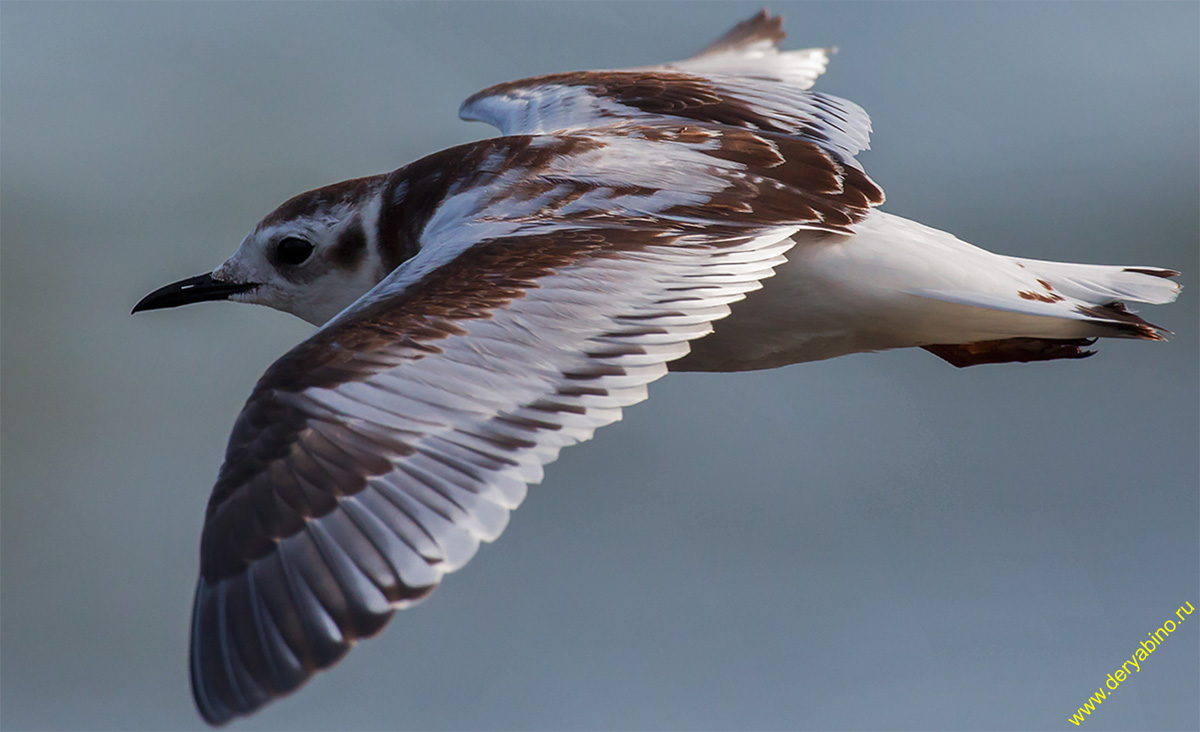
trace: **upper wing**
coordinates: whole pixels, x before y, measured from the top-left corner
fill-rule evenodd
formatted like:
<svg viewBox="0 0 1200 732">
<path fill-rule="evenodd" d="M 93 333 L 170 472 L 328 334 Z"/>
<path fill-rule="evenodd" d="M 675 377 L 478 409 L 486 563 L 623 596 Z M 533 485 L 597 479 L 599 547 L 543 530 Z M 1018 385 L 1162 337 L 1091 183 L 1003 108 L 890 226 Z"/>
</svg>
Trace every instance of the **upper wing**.
<svg viewBox="0 0 1200 732">
<path fill-rule="evenodd" d="M 470 96 L 459 109 L 461 119 L 483 121 L 500 129 L 504 134 L 539 133 L 597 127 L 627 119 L 646 120 L 657 117 L 736 126 L 798 136 L 822 143 L 852 156 L 869 146 L 870 118 L 860 106 L 838 97 L 807 91 L 827 65 L 828 49 L 779 52 L 774 43 L 782 36 L 779 19 L 760 14 L 740 24 L 696 57 L 662 66 L 626 70 L 561 73 L 498 84 Z"/>
<path fill-rule="evenodd" d="M 193 619 L 191 669 L 196 704 L 209 722 L 221 723 L 287 693 L 342 656 L 356 640 L 379 631 L 395 611 L 428 595 L 444 574 L 464 565 L 481 542 L 496 539 L 527 490 L 563 447 L 586 439 L 646 395 L 646 387 L 738 300 L 772 272 L 799 227 L 829 228 L 837 215 L 857 221 L 880 196 L 868 179 L 809 144 L 736 130 L 705 131 L 657 126 L 576 137 L 492 139 L 447 151 L 391 174 L 379 201 L 418 228 L 422 250 L 364 297 L 271 367 L 256 386 L 237 422 L 207 511 Z M 423 217 L 411 206 L 427 206 L 431 189 L 440 195 Z"/>
</svg>

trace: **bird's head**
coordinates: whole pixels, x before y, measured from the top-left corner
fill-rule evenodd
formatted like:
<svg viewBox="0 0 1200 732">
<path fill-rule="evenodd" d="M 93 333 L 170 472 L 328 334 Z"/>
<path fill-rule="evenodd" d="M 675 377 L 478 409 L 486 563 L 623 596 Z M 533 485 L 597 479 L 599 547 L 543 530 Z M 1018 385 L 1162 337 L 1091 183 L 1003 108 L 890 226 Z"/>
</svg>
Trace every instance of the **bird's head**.
<svg viewBox="0 0 1200 732">
<path fill-rule="evenodd" d="M 230 258 L 211 272 L 176 282 L 151 292 L 134 307 L 133 312 L 173 307 L 196 302 L 222 300 L 260 304 L 295 315 L 313 324 L 322 325 L 381 281 L 388 274 L 374 242 L 380 195 L 385 175 L 347 181 L 298 195 L 283 204 L 257 224 Z"/>
</svg>

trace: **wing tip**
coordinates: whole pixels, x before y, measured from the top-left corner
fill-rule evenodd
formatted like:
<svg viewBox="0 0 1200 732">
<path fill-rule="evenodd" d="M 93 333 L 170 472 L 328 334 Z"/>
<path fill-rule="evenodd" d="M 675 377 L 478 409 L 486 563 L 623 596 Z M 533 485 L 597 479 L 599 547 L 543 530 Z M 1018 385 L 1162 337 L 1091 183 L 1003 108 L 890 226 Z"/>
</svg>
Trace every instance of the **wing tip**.
<svg viewBox="0 0 1200 732">
<path fill-rule="evenodd" d="M 763 7 L 752 16 L 738 23 L 725 33 L 696 54 L 689 58 L 694 59 L 717 53 L 733 51 L 766 41 L 773 47 L 777 49 L 777 44 L 786 38 L 786 32 L 782 29 L 783 17 L 779 15 L 772 15 Z"/>
<path fill-rule="evenodd" d="M 1084 359 L 1095 355 L 1096 351 L 1086 349 L 1096 342 L 1097 338 L 1051 339 L 1018 337 L 1014 338 L 959 344 L 939 344 L 923 346 L 923 349 L 937 356 L 957 368 L 986 364 L 1021 363 L 1069 359 Z"/>
<path fill-rule="evenodd" d="M 202 637 L 205 624 L 203 618 L 208 604 L 212 601 L 211 590 L 202 576 L 196 588 L 193 606 L 191 637 L 189 648 L 189 674 L 193 701 L 201 717 L 211 726 L 217 727 L 225 725 L 237 715 L 229 706 L 217 700 L 210 688 L 211 682 L 203 667 L 202 650 L 205 646 L 205 641 Z"/>
</svg>

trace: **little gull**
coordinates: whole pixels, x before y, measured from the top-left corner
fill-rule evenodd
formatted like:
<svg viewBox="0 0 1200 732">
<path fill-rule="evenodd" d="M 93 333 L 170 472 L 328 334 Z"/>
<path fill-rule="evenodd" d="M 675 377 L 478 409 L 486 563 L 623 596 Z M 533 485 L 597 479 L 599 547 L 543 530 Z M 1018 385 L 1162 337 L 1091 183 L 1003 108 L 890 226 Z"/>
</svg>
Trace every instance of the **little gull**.
<svg viewBox="0 0 1200 732">
<path fill-rule="evenodd" d="M 739 24 L 695 57 L 657 67 L 555 74 L 496 85 L 468 98 L 459 116 L 496 125 L 504 135 L 443 150 L 390 173 L 341 182 L 294 197 L 259 222 L 234 255 L 212 272 L 161 288 L 139 302 L 134 312 L 210 300 L 257 303 L 297 315 L 321 328 L 267 369 L 237 420 L 206 513 L 191 636 L 191 679 L 198 709 L 214 725 L 252 712 L 335 663 L 357 640 L 378 633 L 398 609 L 414 604 L 505 528 L 509 515 L 563 447 L 583 441 L 647 395 L 646 385 L 672 370 L 729 371 L 767 368 L 867 351 L 919 346 L 956 366 L 1082 358 L 1098 336 L 1160 340 L 1163 332 L 1126 308 L 1123 302 L 1168 303 L 1176 297 L 1175 271 L 1153 267 L 1068 264 L 995 255 L 938 230 L 880 211 L 883 193 L 854 157 L 869 146 L 870 118 L 856 103 L 809 90 L 827 65 L 830 49 L 780 51 L 781 20 L 763 12 Z"/>
</svg>

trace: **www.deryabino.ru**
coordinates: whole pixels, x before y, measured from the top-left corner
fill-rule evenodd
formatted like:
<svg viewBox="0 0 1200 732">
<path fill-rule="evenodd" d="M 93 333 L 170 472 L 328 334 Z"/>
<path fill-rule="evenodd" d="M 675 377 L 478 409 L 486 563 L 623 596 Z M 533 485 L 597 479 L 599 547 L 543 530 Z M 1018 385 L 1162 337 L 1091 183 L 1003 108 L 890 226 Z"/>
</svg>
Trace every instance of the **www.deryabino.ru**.
<svg viewBox="0 0 1200 732">
<path fill-rule="evenodd" d="M 1194 610 L 1193 605 L 1189 602 L 1176 611 L 1177 623 L 1173 620 L 1167 620 L 1157 630 L 1147 633 L 1148 639 L 1140 643 L 1139 647 L 1115 673 L 1110 673 L 1104 685 L 1099 688 L 1096 694 L 1090 697 L 1069 720 L 1072 724 L 1079 726 L 1109 695 L 1109 690 L 1116 690 L 1122 681 L 1140 671 L 1140 663 L 1146 659 Z"/>
</svg>

